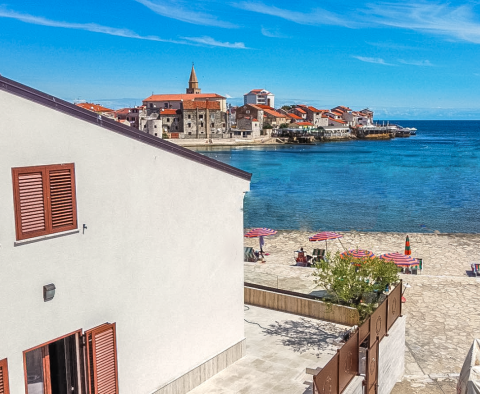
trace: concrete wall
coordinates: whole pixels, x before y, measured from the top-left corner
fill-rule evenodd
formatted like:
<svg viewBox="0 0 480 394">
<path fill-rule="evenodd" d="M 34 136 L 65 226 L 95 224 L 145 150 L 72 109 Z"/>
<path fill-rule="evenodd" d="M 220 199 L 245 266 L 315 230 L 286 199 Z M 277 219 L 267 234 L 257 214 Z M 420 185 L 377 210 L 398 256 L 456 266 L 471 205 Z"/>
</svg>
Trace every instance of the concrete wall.
<svg viewBox="0 0 480 394">
<path fill-rule="evenodd" d="M 364 378 L 361 376 L 356 376 L 345 389 L 342 393 L 343 394 L 363 394 L 364 390 L 363 387 Z"/>
<path fill-rule="evenodd" d="M 22 351 L 80 329 L 86 330 L 106 322 L 116 322 L 119 383 L 121 393 L 151 393 L 243 340 L 243 198 L 250 185 L 247 181 L 189 160 L 7 93 L 0 90 L 0 104 L 5 113 L 0 130 L 0 297 L 0 359 L 8 358 L 11 394 L 25 394 Z M 88 230 L 55 238 L 46 237 L 38 242 L 16 245 L 11 167 L 75 163 L 78 216 L 79 229 L 86 223 Z M 57 289 L 54 300 L 44 303 L 42 295 L 42 286 L 53 282 Z"/>
<path fill-rule="evenodd" d="M 401 380 L 404 374 L 405 335 L 405 329 L 406 317 L 399 317 L 390 329 L 387 336 L 383 338 L 379 345 L 379 360 L 378 383 L 378 394 L 388 394 L 391 392 L 397 381 Z"/>
</svg>

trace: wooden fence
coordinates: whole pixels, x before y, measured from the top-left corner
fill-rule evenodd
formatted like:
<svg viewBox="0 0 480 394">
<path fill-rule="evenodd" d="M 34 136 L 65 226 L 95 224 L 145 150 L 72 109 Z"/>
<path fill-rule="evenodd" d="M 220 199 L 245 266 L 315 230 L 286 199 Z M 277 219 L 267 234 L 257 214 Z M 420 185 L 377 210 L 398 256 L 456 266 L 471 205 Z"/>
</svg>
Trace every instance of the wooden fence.
<svg viewBox="0 0 480 394">
<path fill-rule="evenodd" d="M 378 383 L 378 365 L 379 343 L 401 314 L 402 305 L 401 301 L 402 293 L 402 281 L 396 286 L 368 319 L 352 334 L 348 340 L 337 352 L 337 353 L 313 379 L 314 383 L 313 388 L 314 394 L 341 394 L 355 376 L 359 375 L 359 370 L 360 348 L 362 344 L 367 348 L 366 366 L 365 393 L 370 394 L 377 393 Z"/>
<path fill-rule="evenodd" d="M 355 308 L 334 304 L 326 303 L 319 300 L 314 296 L 306 294 L 298 293 L 244 282 L 244 301 L 246 304 L 258 306 L 280 311 L 299 315 L 332 322 L 344 325 L 350 326 L 359 325 L 359 313 Z"/>
</svg>

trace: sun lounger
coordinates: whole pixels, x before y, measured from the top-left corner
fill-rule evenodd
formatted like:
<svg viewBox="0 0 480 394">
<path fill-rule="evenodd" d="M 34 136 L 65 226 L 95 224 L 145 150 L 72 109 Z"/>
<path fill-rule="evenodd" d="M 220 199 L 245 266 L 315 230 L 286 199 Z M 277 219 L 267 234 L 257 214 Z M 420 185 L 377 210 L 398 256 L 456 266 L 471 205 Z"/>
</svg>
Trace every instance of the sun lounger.
<svg viewBox="0 0 480 394">
<path fill-rule="evenodd" d="M 480 273 L 480 263 L 472 263 L 471 265 L 472 271 L 475 276 L 478 276 Z"/>
<path fill-rule="evenodd" d="M 314 249 L 312 253 L 313 257 L 312 262 L 313 263 L 317 262 L 321 260 L 325 260 L 325 249 Z"/>
<path fill-rule="evenodd" d="M 244 247 L 244 261 L 247 262 L 254 262 L 258 261 L 258 259 L 252 247 Z"/>
</svg>

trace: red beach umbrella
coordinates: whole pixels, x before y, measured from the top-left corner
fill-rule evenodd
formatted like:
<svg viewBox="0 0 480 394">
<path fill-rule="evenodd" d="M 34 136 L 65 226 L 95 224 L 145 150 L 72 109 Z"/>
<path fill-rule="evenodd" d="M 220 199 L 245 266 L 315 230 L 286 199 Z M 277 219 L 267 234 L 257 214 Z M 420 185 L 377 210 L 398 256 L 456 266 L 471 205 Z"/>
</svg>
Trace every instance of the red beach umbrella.
<svg viewBox="0 0 480 394">
<path fill-rule="evenodd" d="M 248 238 L 252 238 L 259 237 L 260 249 L 260 250 L 263 254 L 263 250 L 262 248 L 264 243 L 263 240 L 263 236 L 267 236 L 276 234 L 277 232 L 278 231 L 266 228 L 255 228 L 246 233 L 244 236 Z"/>
<path fill-rule="evenodd" d="M 266 228 L 256 228 L 251 230 L 245 234 L 245 237 L 249 238 L 253 238 L 261 236 L 267 236 L 276 234 L 277 232 L 278 231 Z"/>
<path fill-rule="evenodd" d="M 380 256 L 380 258 L 384 259 L 385 260 L 394 262 L 397 266 L 404 267 L 409 267 L 417 265 L 419 265 L 419 261 L 416 259 L 401 253 L 395 252 L 397 253 L 387 253 Z"/>
<path fill-rule="evenodd" d="M 342 253 L 341 254 L 342 258 L 344 256 L 352 256 L 356 258 L 362 259 L 363 258 L 370 258 L 375 257 L 375 254 L 372 252 L 367 250 L 355 249 L 353 250 L 349 250 Z"/>
<path fill-rule="evenodd" d="M 313 242 L 314 241 L 326 241 L 326 250 L 327 248 L 327 241 L 333 239 L 338 239 L 343 237 L 343 235 L 333 232 L 328 232 L 324 231 L 326 232 L 320 232 L 309 238 L 309 241 Z M 343 243 L 342 246 L 343 248 Z"/>
<path fill-rule="evenodd" d="M 406 238 L 405 249 L 405 255 L 411 256 L 409 255 L 411 255 L 411 251 L 409 238 L 408 234 Z"/>
</svg>

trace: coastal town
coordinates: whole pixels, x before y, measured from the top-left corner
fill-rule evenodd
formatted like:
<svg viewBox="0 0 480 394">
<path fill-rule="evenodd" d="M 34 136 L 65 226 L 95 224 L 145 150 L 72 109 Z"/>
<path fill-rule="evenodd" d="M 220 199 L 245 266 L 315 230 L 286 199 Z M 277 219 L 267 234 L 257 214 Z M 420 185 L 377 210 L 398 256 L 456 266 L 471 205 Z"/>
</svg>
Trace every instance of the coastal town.
<svg viewBox="0 0 480 394">
<path fill-rule="evenodd" d="M 374 112 L 367 108 L 356 111 L 342 105 L 329 109 L 318 109 L 310 105 L 302 104 L 283 105 L 280 109 L 275 107 L 275 95 L 264 89 L 253 89 L 244 95 L 244 106 L 233 106 L 227 103 L 227 98 L 217 93 L 202 93 L 193 64 L 185 93 L 165 94 L 154 94 L 144 99 L 141 106 L 114 110 L 101 105 L 87 102 L 76 103 L 76 105 L 159 138 L 168 139 L 181 145 L 188 145 L 199 141 L 220 144 L 242 144 L 259 142 L 264 143 L 312 143 L 316 141 L 326 141 L 359 139 L 388 139 L 398 137 L 408 137 L 416 133 L 416 128 L 405 128 L 395 124 L 375 123 Z"/>
</svg>

